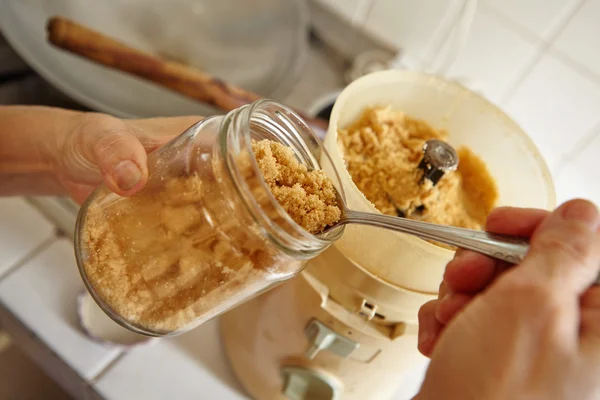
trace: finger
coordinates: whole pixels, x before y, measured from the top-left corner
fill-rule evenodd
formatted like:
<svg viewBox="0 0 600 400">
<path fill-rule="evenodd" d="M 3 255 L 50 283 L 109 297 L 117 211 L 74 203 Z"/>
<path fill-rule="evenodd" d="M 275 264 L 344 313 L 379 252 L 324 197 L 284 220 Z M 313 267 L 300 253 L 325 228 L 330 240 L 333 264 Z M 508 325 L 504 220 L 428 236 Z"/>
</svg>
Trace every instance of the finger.
<svg viewBox="0 0 600 400">
<path fill-rule="evenodd" d="M 134 194 L 144 186 L 148 178 L 147 161 L 147 154 L 140 141 L 130 131 L 126 130 L 125 125 L 116 124 L 105 128 L 98 133 L 82 135 L 83 151 L 89 160 L 99 168 L 103 179 L 108 188 L 119 195 L 126 196 Z"/>
<path fill-rule="evenodd" d="M 438 293 L 438 299 L 441 299 L 447 295 L 449 291 L 448 286 L 445 280 L 444 280 L 440 283 Z"/>
<path fill-rule="evenodd" d="M 429 357 L 432 352 L 438 337 L 444 327 L 437 319 L 435 315 L 438 300 L 433 300 L 424 304 L 420 309 L 418 315 L 419 324 L 418 339 L 418 349 L 424 356 Z"/>
<path fill-rule="evenodd" d="M 135 135 L 141 142 L 147 152 L 150 152 L 161 146 L 174 137 L 180 134 L 204 118 L 201 116 L 182 116 L 178 117 L 160 117 L 125 121 Z"/>
<path fill-rule="evenodd" d="M 487 219 L 486 224 L 486 230 L 494 233 L 528 237 L 532 235 L 540 223 L 551 214 L 549 211 L 536 209 L 507 207 L 503 207 L 492 210 Z"/>
<path fill-rule="evenodd" d="M 597 231 L 600 225 L 600 215 L 595 205 L 585 200 L 573 200 L 562 205 L 539 225 L 532 238 L 529 251 L 518 272 L 525 274 L 527 278 L 544 285 L 549 285 L 560 288 L 560 293 L 567 295 L 575 294 L 578 296 L 583 293 L 596 278 L 600 264 L 600 239 Z"/>
<path fill-rule="evenodd" d="M 477 293 L 485 289 L 505 268 L 505 264 L 475 252 L 459 249 L 454 258 L 448 265 L 444 275 L 444 279 L 449 289 L 458 293 Z M 544 210 L 504 207 L 492 211 L 487 220 L 486 229 L 491 232 L 521 236 L 530 236 L 544 219 L 549 216 L 550 212 Z"/>
<path fill-rule="evenodd" d="M 453 260 L 450 261 L 446 268 L 444 275 L 444 281 L 450 290 L 454 292 L 465 293 L 476 293 L 482 291 L 493 279 L 496 274 L 497 261 L 483 255 L 467 250 L 459 249 L 456 254 Z"/>
<path fill-rule="evenodd" d="M 446 325 L 467 305 L 473 300 L 474 296 L 460 293 L 452 293 L 442 299 L 438 304 L 436 310 L 436 318 L 441 324 Z"/>
<path fill-rule="evenodd" d="M 149 131 L 138 129 L 132 130 L 132 132 L 140 142 L 146 152 L 149 153 L 153 151 L 162 146 L 182 132 L 173 131 L 171 134 L 161 134 L 154 131 Z"/>
</svg>

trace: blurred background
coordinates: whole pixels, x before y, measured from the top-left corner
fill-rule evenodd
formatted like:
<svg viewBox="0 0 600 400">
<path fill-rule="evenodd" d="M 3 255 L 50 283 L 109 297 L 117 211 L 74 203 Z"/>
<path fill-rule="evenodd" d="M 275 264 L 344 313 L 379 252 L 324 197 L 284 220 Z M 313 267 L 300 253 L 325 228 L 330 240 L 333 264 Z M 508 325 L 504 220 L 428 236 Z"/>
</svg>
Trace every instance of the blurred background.
<svg viewBox="0 0 600 400">
<path fill-rule="evenodd" d="M 42 104 L 105 112 L 126 118 L 170 115 L 223 113 L 221 109 L 204 105 L 146 81 L 95 64 L 48 45 L 45 32 L 46 19 L 54 15 L 63 15 L 144 52 L 188 65 L 263 96 L 274 98 L 313 116 L 325 116 L 337 93 L 353 80 L 370 71 L 395 67 L 426 71 L 458 81 L 496 103 L 528 133 L 540 149 L 552 173 L 559 202 L 581 196 L 600 203 L 600 172 L 594 161 L 600 152 L 600 0 L 236 0 L 219 1 L 179 0 L 168 2 L 156 0 L 0 0 L 0 104 Z M 217 325 L 212 322 L 178 338 L 135 349 L 124 349 L 100 344 L 83 335 L 77 325 L 75 298 L 82 288 L 73 259 L 70 237 L 77 209 L 69 200 L 44 198 L 0 199 L 0 327 L 11 333 L 0 333 L 0 399 L 137 398 L 159 398 L 246 399 L 231 375 L 219 349 Z M 411 398 L 419 384 L 425 363 L 399 382 L 398 400 Z"/>
</svg>

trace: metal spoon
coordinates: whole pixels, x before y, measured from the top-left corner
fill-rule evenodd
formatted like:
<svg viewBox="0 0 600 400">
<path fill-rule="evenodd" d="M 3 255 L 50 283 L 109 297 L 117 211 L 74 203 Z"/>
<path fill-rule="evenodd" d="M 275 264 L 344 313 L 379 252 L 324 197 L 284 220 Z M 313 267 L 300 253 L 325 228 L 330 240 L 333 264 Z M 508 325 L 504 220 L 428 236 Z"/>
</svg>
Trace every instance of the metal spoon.
<svg viewBox="0 0 600 400">
<path fill-rule="evenodd" d="M 378 227 L 408 234 L 427 240 L 432 240 L 449 245 L 474 251 L 487 256 L 513 264 L 519 264 L 527 254 L 529 247 L 528 239 L 523 237 L 496 234 L 487 232 L 436 224 L 387 215 L 356 211 L 347 208 L 343 200 L 338 193 L 338 205 L 342 211 L 341 218 L 336 224 L 322 232 L 322 235 L 338 225 L 357 224 Z M 594 283 L 600 285 L 600 273 Z"/>
<path fill-rule="evenodd" d="M 435 224 L 421 221 L 375 213 L 362 212 L 349 209 L 338 192 L 337 201 L 342 213 L 340 220 L 334 225 L 321 232 L 322 235 L 339 225 L 356 224 L 372 226 L 409 234 L 427 240 L 431 240 L 457 247 L 474 251 L 513 264 L 517 264 L 523 260 L 529 248 L 529 243 L 527 238 L 489 233 L 489 232 L 468 229 Z"/>
</svg>

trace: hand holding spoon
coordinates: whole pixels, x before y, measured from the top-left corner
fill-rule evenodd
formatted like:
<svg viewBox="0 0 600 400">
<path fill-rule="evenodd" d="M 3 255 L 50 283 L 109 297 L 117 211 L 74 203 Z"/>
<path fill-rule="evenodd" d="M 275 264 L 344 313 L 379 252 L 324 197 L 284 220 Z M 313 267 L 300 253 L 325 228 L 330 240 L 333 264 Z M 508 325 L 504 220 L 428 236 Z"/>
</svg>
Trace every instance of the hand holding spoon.
<svg viewBox="0 0 600 400">
<path fill-rule="evenodd" d="M 449 245 L 477 252 L 487 256 L 514 264 L 520 263 L 527 254 L 529 247 L 528 238 L 496 234 L 487 232 L 436 224 L 387 215 L 356 211 L 348 208 L 338 193 L 338 205 L 342 211 L 341 219 L 333 226 L 326 229 L 323 234 L 339 225 L 356 224 L 372 226 L 391 230 L 415 236 L 427 240 L 432 240 Z M 595 284 L 600 284 L 600 274 L 596 279 Z"/>
</svg>

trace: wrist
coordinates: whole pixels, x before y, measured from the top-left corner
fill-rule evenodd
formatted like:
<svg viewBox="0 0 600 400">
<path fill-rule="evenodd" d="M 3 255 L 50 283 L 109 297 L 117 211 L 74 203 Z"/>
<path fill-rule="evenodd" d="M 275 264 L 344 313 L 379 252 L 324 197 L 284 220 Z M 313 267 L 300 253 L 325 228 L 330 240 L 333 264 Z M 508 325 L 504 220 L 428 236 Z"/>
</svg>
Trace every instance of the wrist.
<svg viewBox="0 0 600 400">
<path fill-rule="evenodd" d="M 0 106 L 0 195 L 56 194 L 62 193 L 55 171 L 58 159 L 59 147 L 75 122 L 78 112 L 40 106 L 14 106 Z"/>
<path fill-rule="evenodd" d="M 0 106 L 0 163 L 0 173 L 18 175 L 34 173 L 50 173 L 57 158 L 58 149 L 64 138 L 76 123 L 76 116 L 82 113 L 55 108 L 39 106 Z"/>
</svg>

